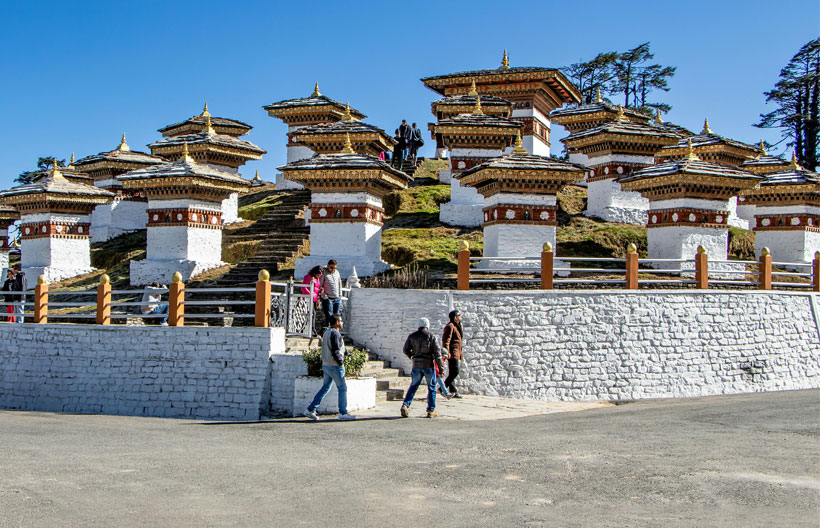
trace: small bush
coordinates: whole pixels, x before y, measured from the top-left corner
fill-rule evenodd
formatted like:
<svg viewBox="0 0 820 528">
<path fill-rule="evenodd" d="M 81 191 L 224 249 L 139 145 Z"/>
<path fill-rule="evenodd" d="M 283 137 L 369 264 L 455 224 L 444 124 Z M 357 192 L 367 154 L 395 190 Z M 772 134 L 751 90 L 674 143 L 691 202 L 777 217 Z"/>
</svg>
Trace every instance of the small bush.
<svg viewBox="0 0 820 528">
<path fill-rule="evenodd" d="M 416 263 L 412 263 L 406 267 L 370 277 L 365 278 L 362 285 L 367 288 L 417 289 L 426 289 L 428 286 L 428 273 L 429 271 L 427 267 L 419 267 Z"/>
<path fill-rule="evenodd" d="M 344 362 L 345 372 L 345 377 L 355 378 L 359 377 L 368 360 L 368 355 L 366 351 L 362 349 L 355 348 L 349 350 Z M 322 366 L 321 349 L 317 348 L 309 350 L 302 355 L 307 367 L 308 376 L 315 377 L 323 377 Z"/>
<path fill-rule="evenodd" d="M 383 202 L 384 212 L 386 216 L 392 216 L 396 214 L 402 207 L 403 202 L 406 201 L 403 194 L 398 192 L 393 192 L 384 197 Z"/>
</svg>

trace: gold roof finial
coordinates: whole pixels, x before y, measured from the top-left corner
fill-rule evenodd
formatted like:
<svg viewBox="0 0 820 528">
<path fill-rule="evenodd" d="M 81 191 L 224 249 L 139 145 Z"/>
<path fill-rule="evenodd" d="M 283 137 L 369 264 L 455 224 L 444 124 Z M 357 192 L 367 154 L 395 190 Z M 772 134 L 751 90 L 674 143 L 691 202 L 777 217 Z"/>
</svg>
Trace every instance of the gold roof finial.
<svg viewBox="0 0 820 528">
<path fill-rule="evenodd" d="M 347 154 L 354 154 L 355 152 L 352 147 L 352 146 L 349 133 L 346 133 L 345 144 L 342 153 Z"/>
<path fill-rule="evenodd" d="M 477 115 L 484 114 L 484 113 L 481 106 L 481 101 L 480 96 L 477 96 L 476 100 L 476 104 L 473 110 L 472 114 Z"/>
<path fill-rule="evenodd" d="M 194 163 L 194 159 L 190 156 L 187 141 L 183 143 L 183 151 L 182 155 L 180 159 L 181 162 Z"/>
<path fill-rule="evenodd" d="M 505 48 L 504 51 L 501 65 L 499 69 L 503 70 L 508 69 L 509 69 L 509 61 L 507 51 Z"/>
<path fill-rule="evenodd" d="M 61 171 L 59 170 L 57 158 L 55 157 L 52 162 L 52 178 L 55 179 L 63 179 L 64 177 Z"/>
<path fill-rule="evenodd" d="M 711 129 L 710 128 L 708 118 L 705 118 L 704 123 L 703 129 L 700 134 L 709 134 L 713 133 Z"/>
<path fill-rule="evenodd" d="M 470 90 L 469 89 L 468 95 L 473 96 L 477 96 L 478 94 L 476 87 L 475 81 L 473 80 L 472 79 Z"/>
<path fill-rule="evenodd" d="M 348 122 L 355 121 L 355 118 L 352 116 L 350 106 L 348 101 L 345 108 L 345 112 L 341 119 L 344 121 Z"/>
<path fill-rule="evenodd" d="M 74 168 L 75 159 L 75 155 L 72 151 L 68 168 Z"/>
<path fill-rule="evenodd" d="M 315 84 L 314 89 L 311 95 L 311 97 L 317 97 L 322 95 L 319 90 L 318 80 Z"/>
<path fill-rule="evenodd" d="M 599 86 L 597 89 L 596 102 L 601 104 L 602 100 L 601 90 Z"/>
<path fill-rule="evenodd" d="M 126 136 L 124 132 L 122 135 L 121 142 L 117 150 L 122 151 L 130 151 L 130 147 L 127 145 L 126 140 Z"/>
<path fill-rule="evenodd" d="M 793 170 L 799 169 L 800 167 L 797 160 L 796 152 L 797 151 L 793 150 L 791 161 L 789 168 Z"/>
<path fill-rule="evenodd" d="M 202 114 L 200 115 L 204 117 L 208 117 L 211 115 L 208 110 L 208 106 L 207 102 L 205 102 Z"/>
<path fill-rule="evenodd" d="M 616 116 L 616 120 L 619 121 L 625 121 L 627 120 L 625 116 L 624 109 L 622 105 L 618 105 L 618 112 Z"/>
<path fill-rule="evenodd" d="M 523 147 L 520 130 L 518 131 L 516 135 L 515 144 L 513 152 L 516 154 L 527 154 L 527 150 Z"/>
<path fill-rule="evenodd" d="M 656 108 L 656 112 L 655 121 L 653 121 L 657 124 L 661 124 L 664 122 L 661 116 L 661 113 L 659 108 Z"/>
<path fill-rule="evenodd" d="M 762 155 L 766 155 L 768 154 L 766 149 L 764 140 L 761 139 L 758 147 L 759 148 L 761 152 L 761 157 Z"/>
<path fill-rule="evenodd" d="M 259 176 L 259 172 L 260 171 L 256 170 L 255 177 L 252 179 L 255 181 L 261 181 L 260 177 Z"/>
<path fill-rule="evenodd" d="M 688 150 L 686 159 L 689 160 L 699 160 L 699 158 L 695 153 L 693 147 L 692 140 L 688 138 Z"/>
<path fill-rule="evenodd" d="M 205 130 L 204 131 L 209 135 L 215 135 L 216 133 L 214 128 L 213 128 L 210 115 L 207 115 L 206 118 Z"/>
</svg>

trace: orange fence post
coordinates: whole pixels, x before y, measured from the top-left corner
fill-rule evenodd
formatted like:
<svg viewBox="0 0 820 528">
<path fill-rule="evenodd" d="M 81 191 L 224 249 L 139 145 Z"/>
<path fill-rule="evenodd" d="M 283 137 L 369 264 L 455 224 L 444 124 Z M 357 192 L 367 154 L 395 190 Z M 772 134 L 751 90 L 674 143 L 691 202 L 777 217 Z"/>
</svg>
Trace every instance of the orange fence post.
<svg viewBox="0 0 820 528">
<path fill-rule="evenodd" d="M 541 255 L 541 289 L 553 289 L 554 259 L 553 245 L 549 242 L 545 242 Z"/>
<path fill-rule="evenodd" d="M 49 288 L 44 275 L 40 275 L 36 286 L 35 287 L 34 310 L 34 323 L 43 324 L 47 323 L 48 301 L 48 292 Z"/>
<path fill-rule="evenodd" d="M 759 289 L 764 290 L 772 290 L 772 257 L 769 248 L 765 247 L 761 250 L 761 255 L 759 261 Z"/>
<path fill-rule="evenodd" d="M 626 289 L 638 289 L 638 257 L 637 248 L 634 243 L 630 243 L 627 249 L 626 262 Z"/>
<path fill-rule="evenodd" d="M 96 323 L 99 325 L 110 325 L 111 321 L 111 290 L 110 279 L 108 275 L 103 274 L 100 279 L 100 283 L 97 288 L 97 300 Z"/>
<path fill-rule="evenodd" d="M 469 290 L 470 288 L 469 284 L 470 276 L 470 256 L 469 245 L 465 240 L 460 243 L 458 254 L 458 261 L 457 290 Z"/>
<path fill-rule="evenodd" d="M 813 292 L 820 292 L 820 251 L 816 251 L 813 262 Z"/>
<path fill-rule="evenodd" d="M 695 262 L 695 274 L 696 288 L 701 289 L 708 289 L 708 257 L 706 250 L 703 246 L 698 246 Z"/>
<path fill-rule="evenodd" d="M 172 278 L 172 282 L 169 286 L 169 303 L 168 326 L 184 326 L 184 310 L 185 286 L 182 280 L 182 276 L 180 272 L 175 272 Z"/>
<path fill-rule="evenodd" d="M 258 273 L 258 282 L 256 283 L 255 300 L 255 327 L 270 327 L 271 315 L 271 290 L 270 275 L 268 271 L 264 269 Z"/>
</svg>

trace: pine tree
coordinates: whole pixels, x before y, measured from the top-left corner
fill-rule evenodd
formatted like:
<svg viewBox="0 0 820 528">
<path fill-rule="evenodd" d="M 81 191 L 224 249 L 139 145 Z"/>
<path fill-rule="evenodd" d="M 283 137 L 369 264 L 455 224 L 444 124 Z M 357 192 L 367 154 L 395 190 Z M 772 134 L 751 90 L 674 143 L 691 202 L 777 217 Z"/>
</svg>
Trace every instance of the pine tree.
<svg viewBox="0 0 820 528">
<path fill-rule="evenodd" d="M 775 85 L 773 90 L 764 93 L 767 103 L 775 103 L 778 107 L 774 111 L 760 115 L 760 121 L 753 126 L 761 128 L 780 128 L 782 136 L 789 140 L 786 146 L 794 148 L 799 163 L 807 169 L 814 170 L 818 167 L 819 152 L 818 145 L 820 93 L 820 37 L 807 43 L 796 53 L 780 73 L 780 79 Z"/>
<path fill-rule="evenodd" d="M 37 165 L 37 169 L 33 171 L 27 171 L 20 173 L 14 181 L 23 184 L 31 183 L 39 174 L 41 174 L 53 166 L 54 161 L 56 158 L 52 156 L 38 158 Z M 57 160 L 58 167 L 65 167 L 65 159 L 61 160 Z"/>
</svg>

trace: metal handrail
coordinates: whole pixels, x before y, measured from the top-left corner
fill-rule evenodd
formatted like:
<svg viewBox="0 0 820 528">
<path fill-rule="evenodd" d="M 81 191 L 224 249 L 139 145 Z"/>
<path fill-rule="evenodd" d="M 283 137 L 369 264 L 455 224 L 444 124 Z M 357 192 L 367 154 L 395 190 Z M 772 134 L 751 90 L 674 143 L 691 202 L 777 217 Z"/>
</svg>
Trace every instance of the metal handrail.
<svg viewBox="0 0 820 528">
<path fill-rule="evenodd" d="M 180 303 L 181 305 L 200 306 L 212 306 L 235 305 L 252 305 L 256 304 L 255 301 L 235 301 L 225 300 L 203 301 L 192 301 L 186 300 Z"/>
<path fill-rule="evenodd" d="M 622 269 L 614 268 L 610 269 L 604 268 L 573 268 L 554 268 L 553 271 L 562 271 L 581 272 L 590 273 L 588 272 L 607 273 L 626 273 L 627 269 Z"/>
<path fill-rule="evenodd" d="M 500 260 L 507 261 L 540 261 L 540 257 L 470 257 L 470 261 Z"/>
<path fill-rule="evenodd" d="M 795 266 L 811 268 L 814 264 L 810 262 L 809 263 L 803 262 L 784 262 L 772 261 L 772 265 L 775 266 Z"/>
</svg>

